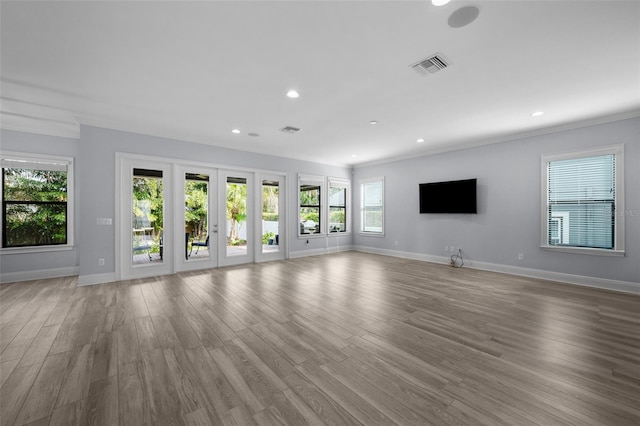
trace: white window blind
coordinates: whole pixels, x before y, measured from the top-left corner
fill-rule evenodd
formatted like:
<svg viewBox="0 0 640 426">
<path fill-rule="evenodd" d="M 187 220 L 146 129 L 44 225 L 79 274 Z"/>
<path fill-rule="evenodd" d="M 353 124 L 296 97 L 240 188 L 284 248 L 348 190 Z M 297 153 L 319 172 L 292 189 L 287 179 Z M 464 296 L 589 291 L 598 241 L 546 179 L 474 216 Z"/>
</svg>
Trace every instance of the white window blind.
<svg viewBox="0 0 640 426">
<path fill-rule="evenodd" d="M 381 234 L 384 232 L 384 178 L 377 178 L 361 182 L 361 232 Z"/>
<path fill-rule="evenodd" d="M 67 171 L 68 166 L 70 163 L 69 161 L 59 160 L 56 161 L 52 160 L 41 160 L 41 161 L 30 159 L 20 159 L 3 157 L 0 161 L 2 168 L 7 168 L 28 170 L 51 171 Z"/>
<path fill-rule="evenodd" d="M 547 162 L 547 209 L 546 213 L 547 227 L 546 244 L 550 246 L 576 247 L 606 249 L 615 249 L 616 245 L 616 154 L 606 154 L 587 157 L 561 159 Z"/>
</svg>

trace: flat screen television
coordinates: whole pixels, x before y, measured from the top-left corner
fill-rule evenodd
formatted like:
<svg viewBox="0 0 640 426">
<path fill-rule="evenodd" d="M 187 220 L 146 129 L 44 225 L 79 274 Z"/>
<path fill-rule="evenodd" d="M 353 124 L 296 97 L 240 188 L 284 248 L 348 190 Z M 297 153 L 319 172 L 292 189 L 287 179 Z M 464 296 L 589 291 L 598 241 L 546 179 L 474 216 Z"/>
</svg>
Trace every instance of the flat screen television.
<svg viewBox="0 0 640 426">
<path fill-rule="evenodd" d="M 473 179 L 427 183 L 419 184 L 420 213 L 456 213 L 477 214 L 476 193 L 476 189 L 477 179 Z"/>
</svg>

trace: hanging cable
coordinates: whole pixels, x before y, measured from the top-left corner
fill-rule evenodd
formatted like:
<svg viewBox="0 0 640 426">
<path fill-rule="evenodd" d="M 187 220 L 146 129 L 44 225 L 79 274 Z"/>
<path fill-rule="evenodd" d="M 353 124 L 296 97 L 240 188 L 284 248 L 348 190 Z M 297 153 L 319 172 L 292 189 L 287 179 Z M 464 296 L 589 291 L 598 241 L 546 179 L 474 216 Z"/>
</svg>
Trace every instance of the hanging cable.
<svg viewBox="0 0 640 426">
<path fill-rule="evenodd" d="M 453 255 L 451 255 L 450 262 L 450 266 L 454 267 L 455 268 L 461 268 L 464 264 L 464 262 L 461 249 L 458 249 L 458 253 Z"/>
</svg>

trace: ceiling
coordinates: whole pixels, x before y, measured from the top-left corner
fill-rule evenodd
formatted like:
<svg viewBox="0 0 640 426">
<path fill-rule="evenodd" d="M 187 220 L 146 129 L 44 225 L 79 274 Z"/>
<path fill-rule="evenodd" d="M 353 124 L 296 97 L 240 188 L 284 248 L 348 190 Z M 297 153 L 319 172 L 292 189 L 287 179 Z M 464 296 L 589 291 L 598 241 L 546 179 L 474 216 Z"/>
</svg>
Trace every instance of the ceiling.
<svg viewBox="0 0 640 426">
<path fill-rule="evenodd" d="M 1 127 L 78 138 L 80 124 L 110 128 L 323 163 L 356 166 L 503 141 L 519 137 L 640 115 L 640 1 L 455 1 L 438 8 L 426 0 L 402 1 L 234 1 L 166 2 L 23 2 L 1 1 Z M 436 53 L 440 53 L 450 65 L 436 74 L 421 75 L 409 66 Z M 449 17 L 460 7 L 476 5 L 480 15 L 470 24 L 456 29 L 448 25 Z M 288 125 L 302 130 L 292 134 L 279 131 Z M 284 95 L 295 88 L 301 96 L 293 100 Z M 544 116 L 532 117 L 534 111 L 544 111 Z"/>
</svg>

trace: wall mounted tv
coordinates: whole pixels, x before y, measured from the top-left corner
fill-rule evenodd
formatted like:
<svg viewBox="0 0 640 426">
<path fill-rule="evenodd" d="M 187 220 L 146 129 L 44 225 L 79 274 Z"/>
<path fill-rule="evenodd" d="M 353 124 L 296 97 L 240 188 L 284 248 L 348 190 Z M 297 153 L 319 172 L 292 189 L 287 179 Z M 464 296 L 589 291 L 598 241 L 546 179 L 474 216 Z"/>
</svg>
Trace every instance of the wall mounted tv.
<svg viewBox="0 0 640 426">
<path fill-rule="evenodd" d="M 441 182 L 425 183 L 419 184 L 420 209 L 420 213 L 458 213 L 477 214 L 476 193 L 476 187 L 477 179 L 468 179 L 466 180 L 461 180 Z"/>
</svg>

